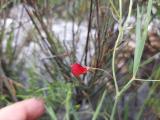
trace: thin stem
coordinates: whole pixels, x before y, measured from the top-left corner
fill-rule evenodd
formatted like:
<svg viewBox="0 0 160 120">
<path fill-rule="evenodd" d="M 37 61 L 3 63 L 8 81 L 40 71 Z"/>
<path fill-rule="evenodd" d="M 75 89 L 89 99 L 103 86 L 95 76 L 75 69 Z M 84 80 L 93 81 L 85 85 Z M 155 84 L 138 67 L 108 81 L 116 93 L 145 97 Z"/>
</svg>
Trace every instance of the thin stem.
<svg viewBox="0 0 160 120">
<path fill-rule="evenodd" d="M 107 91 L 105 90 L 99 103 L 97 108 L 96 109 L 96 110 L 93 116 L 92 120 L 96 120 L 100 111 L 104 100 L 106 95 Z"/>
<path fill-rule="evenodd" d="M 135 78 L 137 79 L 133 79 L 137 81 L 140 81 L 151 82 L 149 81 L 153 82 L 157 82 L 155 81 L 160 82 L 160 80 L 151 80 L 139 79 Z"/>
<path fill-rule="evenodd" d="M 119 32 L 118 37 L 115 44 L 113 52 L 112 63 L 112 72 L 113 76 L 114 80 L 113 78 L 115 85 L 116 91 L 116 95 L 115 99 L 116 97 L 112 111 L 110 120 L 114 120 L 114 116 L 116 112 L 116 108 L 119 100 L 123 93 L 129 88 L 131 84 L 134 80 L 135 77 L 132 77 L 131 81 L 130 79 L 129 81 L 120 91 L 119 93 L 119 91 L 117 82 L 116 78 L 115 67 L 115 62 L 116 50 L 118 46 L 120 40 L 123 36 L 123 30 L 125 26 L 125 25 L 123 27 L 122 24 L 122 0 L 119 0 L 119 9 L 120 13 L 119 22 Z M 130 17 L 132 8 L 132 0 L 130 0 L 129 11 L 127 18 L 127 20 L 125 23 L 126 25 L 126 22 L 127 22 Z"/>
<path fill-rule="evenodd" d="M 116 49 L 120 40 L 121 37 L 123 33 L 123 30 L 120 24 L 119 29 L 119 34 L 114 47 L 112 61 L 112 71 L 114 83 L 115 84 L 116 94 L 120 91 L 119 90 L 116 77 L 115 68 L 115 61 Z"/>
<path fill-rule="evenodd" d="M 132 79 L 130 79 L 128 83 L 121 89 L 120 94 L 121 95 L 130 87 L 131 83 L 135 80 L 133 76 Z"/>
<path fill-rule="evenodd" d="M 151 97 L 155 90 L 159 84 L 154 83 L 151 87 L 150 91 L 149 91 L 148 95 L 140 109 L 140 112 L 139 110 L 137 117 L 136 115 L 136 120 L 140 120 L 142 116 L 141 116 L 145 108 L 145 106 L 148 101 Z"/>
<path fill-rule="evenodd" d="M 116 112 L 116 108 L 119 100 L 120 98 L 123 94 L 130 86 L 131 84 L 134 80 L 134 78 L 132 78 L 121 90 L 117 95 L 116 93 L 116 97 L 114 98 L 116 98 L 114 104 L 111 115 L 110 120 L 114 120 L 114 116 Z"/>
<path fill-rule="evenodd" d="M 120 96 L 118 94 L 118 97 L 117 95 L 114 103 L 114 106 L 113 106 L 111 115 L 110 120 L 116 120 L 114 118 L 115 112 L 116 114 L 116 109 Z"/>
<path fill-rule="evenodd" d="M 112 78 L 113 78 L 109 72 L 103 69 L 98 68 L 88 67 L 89 69 L 102 71 L 104 72 Z"/>
<path fill-rule="evenodd" d="M 90 9 L 89 18 L 88 29 L 86 41 L 85 50 L 85 55 L 84 62 L 85 60 L 85 65 L 87 65 L 87 60 L 88 52 L 89 42 L 89 38 L 91 29 L 92 19 L 92 13 L 93 9 L 92 11 L 93 4 L 93 0 L 91 0 L 90 5 Z"/>
<path fill-rule="evenodd" d="M 141 81 L 154 81 L 152 82 L 159 81 L 160 83 L 160 80 L 151 80 L 139 79 L 132 77 L 129 81 L 120 91 L 116 96 L 116 97 L 112 111 L 111 117 L 110 120 L 114 120 L 114 116 L 116 111 L 116 107 L 120 98 L 123 94 L 130 86 L 132 82 L 136 80 Z"/>
<path fill-rule="evenodd" d="M 67 93 L 66 102 L 66 115 L 65 116 L 66 120 L 70 120 L 70 111 L 71 107 L 70 109 L 71 104 L 70 106 L 71 95 L 72 97 L 71 89 L 69 89 Z"/>
<path fill-rule="evenodd" d="M 118 20 L 116 16 L 114 14 L 112 10 L 111 12 L 113 17 L 116 22 L 118 22 Z"/>
<path fill-rule="evenodd" d="M 115 62 L 116 50 L 120 40 L 122 38 L 123 34 L 122 19 L 122 0 L 119 0 L 119 9 L 120 13 L 119 22 L 119 32 L 118 37 L 115 44 L 113 52 L 112 63 L 112 71 L 114 83 L 115 84 L 116 94 L 120 93 L 119 92 L 119 90 L 116 77 L 115 68 Z"/>
<path fill-rule="evenodd" d="M 121 23 L 122 17 L 122 0 L 119 0 L 119 5 L 120 17 L 119 19 Z"/>
<path fill-rule="evenodd" d="M 115 9 L 115 5 L 114 5 L 112 0 L 110 0 L 111 7 L 114 8 L 112 9 L 114 10 L 110 12 L 114 13 L 112 12 L 114 11 L 117 17 L 119 18 L 120 16 L 116 8 Z"/>
<path fill-rule="evenodd" d="M 125 28 L 126 26 L 126 25 L 128 22 L 130 18 L 132 10 L 133 2 L 134 1 L 130 0 L 129 9 L 128 15 L 126 21 L 124 25 Z"/>
<path fill-rule="evenodd" d="M 160 52 L 158 52 L 158 53 L 146 60 L 139 66 L 142 67 L 147 64 L 148 64 L 153 60 L 160 57 Z"/>
</svg>

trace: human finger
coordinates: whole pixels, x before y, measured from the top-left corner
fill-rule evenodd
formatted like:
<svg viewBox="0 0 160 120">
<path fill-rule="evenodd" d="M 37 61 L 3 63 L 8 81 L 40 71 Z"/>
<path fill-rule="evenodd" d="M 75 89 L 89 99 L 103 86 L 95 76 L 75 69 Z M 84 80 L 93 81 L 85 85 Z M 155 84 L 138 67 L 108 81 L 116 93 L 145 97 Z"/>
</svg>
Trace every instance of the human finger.
<svg viewBox="0 0 160 120">
<path fill-rule="evenodd" d="M 0 110 L 0 120 L 34 120 L 40 117 L 44 112 L 44 101 L 40 99 L 37 99 L 33 98 L 31 99 L 30 99 L 19 102 L 16 103 L 8 106 Z"/>
</svg>

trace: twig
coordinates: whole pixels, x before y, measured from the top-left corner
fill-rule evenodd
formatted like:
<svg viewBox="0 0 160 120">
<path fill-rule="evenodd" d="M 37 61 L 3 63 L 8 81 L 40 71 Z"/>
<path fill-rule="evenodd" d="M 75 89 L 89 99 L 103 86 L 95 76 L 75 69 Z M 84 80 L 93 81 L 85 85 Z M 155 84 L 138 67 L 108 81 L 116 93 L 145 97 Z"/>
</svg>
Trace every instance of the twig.
<svg viewBox="0 0 160 120">
<path fill-rule="evenodd" d="M 91 20 L 92 16 L 92 12 L 93 0 L 91 0 L 90 5 L 90 13 L 89 18 L 88 29 L 86 42 L 85 49 L 85 58 L 84 59 L 85 65 L 87 65 L 87 61 L 88 49 L 89 40 L 89 36 L 91 29 L 91 22 L 92 24 Z"/>
</svg>

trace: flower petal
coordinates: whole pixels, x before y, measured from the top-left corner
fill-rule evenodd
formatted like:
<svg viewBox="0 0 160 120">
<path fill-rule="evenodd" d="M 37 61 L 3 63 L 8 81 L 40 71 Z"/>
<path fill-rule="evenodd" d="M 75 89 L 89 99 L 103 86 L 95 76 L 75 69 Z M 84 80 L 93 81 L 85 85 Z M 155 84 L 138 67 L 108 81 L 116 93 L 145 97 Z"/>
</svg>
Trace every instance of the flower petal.
<svg viewBox="0 0 160 120">
<path fill-rule="evenodd" d="M 81 64 L 75 63 L 71 65 L 71 71 L 73 75 L 78 77 L 79 76 L 82 74 L 88 73 L 87 72 L 89 68 L 84 66 L 79 65 Z"/>
</svg>

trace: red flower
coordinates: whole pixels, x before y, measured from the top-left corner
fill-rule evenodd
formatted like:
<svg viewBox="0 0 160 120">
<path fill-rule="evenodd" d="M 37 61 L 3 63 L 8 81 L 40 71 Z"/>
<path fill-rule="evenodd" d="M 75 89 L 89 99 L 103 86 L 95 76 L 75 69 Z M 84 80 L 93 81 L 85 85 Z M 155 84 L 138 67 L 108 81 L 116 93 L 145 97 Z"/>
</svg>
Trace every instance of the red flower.
<svg viewBox="0 0 160 120">
<path fill-rule="evenodd" d="M 86 72 L 90 69 L 89 68 L 85 66 L 81 66 L 80 64 L 76 63 L 75 63 L 71 65 L 71 71 L 74 76 L 78 77 L 82 74 L 88 73 Z"/>
</svg>

